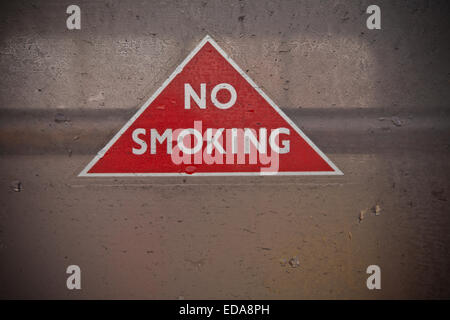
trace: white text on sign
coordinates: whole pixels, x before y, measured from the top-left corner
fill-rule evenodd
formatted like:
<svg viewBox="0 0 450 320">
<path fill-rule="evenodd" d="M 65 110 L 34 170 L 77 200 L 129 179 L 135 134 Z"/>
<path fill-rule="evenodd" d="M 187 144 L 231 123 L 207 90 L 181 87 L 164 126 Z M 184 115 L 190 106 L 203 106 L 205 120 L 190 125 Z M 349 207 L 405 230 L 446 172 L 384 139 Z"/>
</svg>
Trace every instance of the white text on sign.
<svg viewBox="0 0 450 320">
<path fill-rule="evenodd" d="M 290 152 L 290 141 L 286 139 L 280 139 L 281 135 L 290 136 L 290 129 L 283 127 L 268 130 L 264 127 L 259 127 L 258 130 L 249 128 L 203 128 L 202 121 L 194 121 L 193 128 L 168 128 L 161 130 L 154 128 L 137 128 L 133 130 L 132 137 L 134 144 L 132 151 L 133 155 L 155 154 L 162 152 L 171 155 L 172 161 L 176 164 L 203 164 L 253 164 L 270 165 L 270 170 L 277 171 L 279 156 Z M 230 84 L 222 83 L 213 87 L 210 97 L 212 104 L 219 109 L 225 110 L 233 107 L 237 99 L 236 89 Z M 206 83 L 200 84 L 200 95 L 187 82 L 184 86 L 185 91 L 184 108 L 189 109 L 193 108 L 190 102 L 194 101 L 199 109 L 207 109 Z M 229 101 L 221 102 L 217 100 L 217 93 L 221 90 L 227 90 L 230 96 Z"/>
</svg>

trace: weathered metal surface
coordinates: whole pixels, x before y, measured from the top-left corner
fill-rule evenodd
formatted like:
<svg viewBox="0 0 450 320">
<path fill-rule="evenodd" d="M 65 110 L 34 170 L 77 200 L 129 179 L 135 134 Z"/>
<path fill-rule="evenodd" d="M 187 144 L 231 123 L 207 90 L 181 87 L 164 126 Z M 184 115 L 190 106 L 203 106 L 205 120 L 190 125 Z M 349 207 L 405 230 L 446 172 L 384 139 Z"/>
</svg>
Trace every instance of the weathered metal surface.
<svg viewBox="0 0 450 320">
<path fill-rule="evenodd" d="M 0 297 L 30 298 L 270 298 L 450 298 L 449 266 L 450 220 L 448 206 L 450 194 L 449 45 L 448 1 L 376 1 L 382 9 L 382 30 L 367 30 L 365 23 L 368 1 L 77 1 L 82 11 L 82 29 L 75 31 L 66 30 L 66 4 L 59 1 L 14 1 L 0 4 L 0 179 L 3 191 L 0 200 Z M 206 34 L 210 34 L 345 174 L 341 177 L 286 177 L 107 179 L 80 179 L 75 176 L 101 147 L 113 136 Z M 80 265 L 83 275 L 81 292 L 67 290 L 65 269 L 70 263 Z M 368 291 L 366 267 L 373 264 L 382 267 L 382 290 Z M 286 261 L 296 256 L 300 265 L 293 269 Z M 370 209 L 377 204 L 382 208 L 378 216 Z M 362 221 L 359 212 L 367 210 Z"/>
</svg>

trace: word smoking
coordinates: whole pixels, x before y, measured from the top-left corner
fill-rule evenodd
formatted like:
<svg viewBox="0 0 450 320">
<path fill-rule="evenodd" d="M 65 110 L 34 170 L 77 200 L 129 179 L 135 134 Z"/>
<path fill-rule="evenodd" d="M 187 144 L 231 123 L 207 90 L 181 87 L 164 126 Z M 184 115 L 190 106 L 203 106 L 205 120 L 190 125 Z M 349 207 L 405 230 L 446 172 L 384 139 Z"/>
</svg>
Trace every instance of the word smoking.
<svg viewBox="0 0 450 320">
<path fill-rule="evenodd" d="M 243 164 L 247 163 L 254 164 L 258 162 L 265 164 L 273 163 L 274 159 L 278 160 L 279 155 L 289 153 L 290 149 L 290 141 L 283 137 L 290 135 L 290 130 L 284 127 L 269 129 L 261 126 L 257 130 L 250 128 L 203 128 L 203 121 L 194 121 L 193 128 L 167 128 L 163 129 L 151 128 L 137 128 L 132 131 L 133 144 L 131 152 L 136 155 L 164 153 L 171 155 L 172 161 L 176 164 L 191 164 L 193 155 L 193 163 L 220 164 Z M 223 83 L 215 86 L 211 91 L 211 101 L 215 107 L 223 110 L 231 108 L 235 104 L 237 97 L 236 91 L 232 85 Z M 206 84 L 202 83 L 200 87 L 200 96 L 195 92 L 189 83 L 184 86 L 185 91 L 184 108 L 191 109 L 191 100 L 194 100 L 198 108 L 206 110 Z M 227 90 L 230 96 L 229 101 L 225 103 L 218 101 L 217 94 L 221 90 Z"/>
</svg>

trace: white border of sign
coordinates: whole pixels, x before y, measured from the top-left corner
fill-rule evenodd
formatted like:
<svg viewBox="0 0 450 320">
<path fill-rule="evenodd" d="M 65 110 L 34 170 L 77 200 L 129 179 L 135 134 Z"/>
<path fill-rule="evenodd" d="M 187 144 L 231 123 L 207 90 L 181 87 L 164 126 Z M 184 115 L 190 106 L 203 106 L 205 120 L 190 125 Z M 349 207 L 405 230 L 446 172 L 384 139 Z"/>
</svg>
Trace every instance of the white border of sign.
<svg viewBox="0 0 450 320">
<path fill-rule="evenodd" d="M 175 70 L 165 82 L 161 86 L 142 106 L 136 113 L 121 129 L 109 142 L 81 172 L 78 176 L 81 177 L 127 177 L 168 176 L 253 176 L 270 175 L 274 176 L 279 175 L 343 175 L 343 172 L 336 167 L 328 158 L 285 114 L 260 88 L 220 47 L 208 34 Z M 174 173 L 87 173 L 119 138 L 146 109 L 176 76 L 182 71 L 184 67 L 208 41 L 236 70 L 240 75 L 244 77 L 247 81 L 292 127 L 327 163 L 335 171 L 317 172 L 227 172 L 197 173 L 189 174 L 184 172 Z"/>
</svg>

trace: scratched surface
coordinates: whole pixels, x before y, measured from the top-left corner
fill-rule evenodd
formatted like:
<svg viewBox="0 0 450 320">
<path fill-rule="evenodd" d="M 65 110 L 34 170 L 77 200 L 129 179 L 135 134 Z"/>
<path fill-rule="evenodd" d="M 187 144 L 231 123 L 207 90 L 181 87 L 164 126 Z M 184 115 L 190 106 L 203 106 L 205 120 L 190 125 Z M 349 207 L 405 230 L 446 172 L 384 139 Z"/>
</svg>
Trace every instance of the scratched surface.
<svg viewBox="0 0 450 320">
<path fill-rule="evenodd" d="M 450 298 L 450 217 L 448 208 L 450 192 L 449 36 L 448 1 L 377 1 L 382 9 L 382 31 L 368 31 L 365 26 L 367 1 L 236 1 L 225 4 L 219 1 L 77 1 L 82 11 L 82 30 L 74 32 L 65 29 L 65 5 L 59 1 L 17 1 L 0 4 L 0 276 L 0 298 L 225 298 L 290 298 L 359 298 L 363 299 Z M 143 104 L 205 35 L 209 33 L 230 56 L 346 175 L 339 177 L 179 177 L 140 179 L 92 178 L 80 179 L 75 176 Z M 82 291 L 67 291 L 65 268 L 72 263 L 82 267 Z M 366 267 L 372 264 L 381 266 L 383 290 L 369 291 L 366 287 Z M 286 261 L 297 256 L 300 266 L 293 269 Z M 16 193 L 10 185 L 19 179 L 23 189 Z M 382 210 L 377 216 L 371 209 L 378 204 Z M 362 221 L 359 212 L 366 210 Z"/>
</svg>

